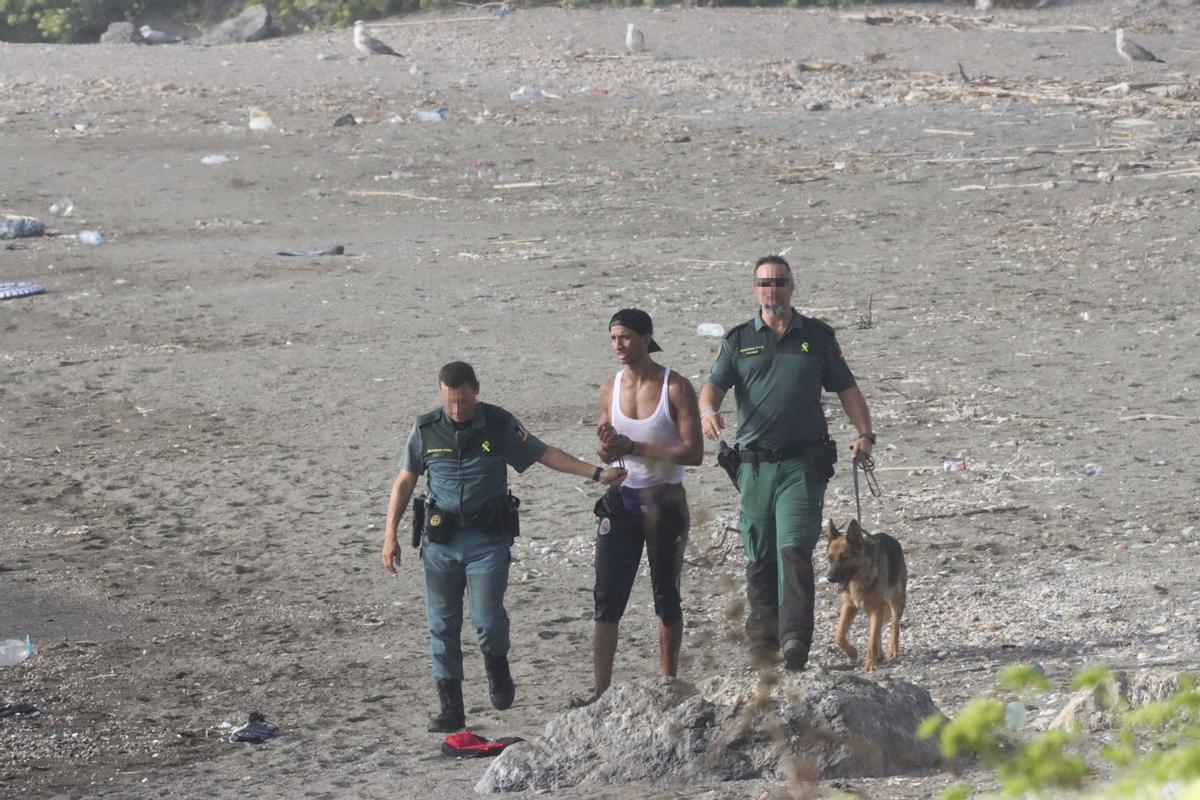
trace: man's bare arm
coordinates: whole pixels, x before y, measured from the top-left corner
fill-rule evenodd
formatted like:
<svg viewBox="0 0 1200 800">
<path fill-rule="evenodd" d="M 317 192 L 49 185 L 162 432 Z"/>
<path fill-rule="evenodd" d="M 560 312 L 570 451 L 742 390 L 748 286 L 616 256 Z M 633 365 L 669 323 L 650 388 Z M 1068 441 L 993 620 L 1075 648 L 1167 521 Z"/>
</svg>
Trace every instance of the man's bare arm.
<svg viewBox="0 0 1200 800">
<path fill-rule="evenodd" d="M 705 384 L 702 388 L 699 400 L 699 412 L 701 416 L 701 424 L 704 435 L 711 440 L 719 439 L 725 424 L 719 410 L 726 391 L 711 382 Z"/>
</svg>

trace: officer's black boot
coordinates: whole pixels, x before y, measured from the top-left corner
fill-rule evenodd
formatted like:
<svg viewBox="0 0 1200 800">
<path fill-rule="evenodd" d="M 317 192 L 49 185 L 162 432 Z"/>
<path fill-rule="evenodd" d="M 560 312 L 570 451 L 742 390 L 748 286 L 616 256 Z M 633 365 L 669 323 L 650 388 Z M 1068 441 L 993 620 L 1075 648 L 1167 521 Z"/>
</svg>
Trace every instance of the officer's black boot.
<svg viewBox="0 0 1200 800">
<path fill-rule="evenodd" d="M 515 688 L 510 671 L 507 656 L 489 656 L 485 654 L 484 658 L 489 686 L 490 701 L 496 710 L 506 710 L 513 704 L 515 696 Z"/>
<path fill-rule="evenodd" d="M 784 580 L 783 584 L 784 597 L 781 606 L 780 637 L 785 668 L 792 671 L 800 671 L 806 667 L 813 636 L 815 583 L 811 554 L 801 548 L 789 547 L 780 551 Z"/>
<path fill-rule="evenodd" d="M 778 632 L 779 628 L 778 613 L 777 570 L 775 558 L 765 558 L 747 565 L 746 574 L 749 609 L 745 627 L 752 656 L 755 660 L 773 659 L 779 648 Z"/>
<path fill-rule="evenodd" d="M 431 719 L 426 727 L 429 732 L 452 732 L 460 730 L 465 726 L 465 715 L 462 692 L 462 681 L 453 679 L 437 679 L 437 688 L 441 710 L 439 714 Z"/>
</svg>

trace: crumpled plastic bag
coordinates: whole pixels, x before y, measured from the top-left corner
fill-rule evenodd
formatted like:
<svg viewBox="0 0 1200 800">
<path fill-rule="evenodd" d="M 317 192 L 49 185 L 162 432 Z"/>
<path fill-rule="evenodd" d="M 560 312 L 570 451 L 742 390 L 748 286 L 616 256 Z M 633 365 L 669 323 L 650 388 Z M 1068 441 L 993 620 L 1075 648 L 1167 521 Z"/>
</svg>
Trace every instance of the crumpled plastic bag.
<svg viewBox="0 0 1200 800">
<path fill-rule="evenodd" d="M 243 743 L 260 744 L 279 734 L 280 728 L 276 725 L 266 721 L 264 716 L 259 712 L 255 711 L 250 713 L 248 722 L 233 732 L 228 740 L 232 743 Z"/>
</svg>

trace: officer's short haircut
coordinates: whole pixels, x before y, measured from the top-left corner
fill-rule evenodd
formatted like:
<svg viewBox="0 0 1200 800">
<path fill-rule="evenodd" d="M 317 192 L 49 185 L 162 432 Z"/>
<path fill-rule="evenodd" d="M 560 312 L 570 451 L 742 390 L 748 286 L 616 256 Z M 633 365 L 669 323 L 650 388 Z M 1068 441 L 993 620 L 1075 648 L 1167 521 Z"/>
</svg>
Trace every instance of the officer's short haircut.
<svg viewBox="0 0 1200 800">
<path fill-rule="evenodd" d="M 754 269 L 752 275 L 756 276 L 758 268 L 765 264 L 773 264 L 782 267 L 790 278 L 792 271 L 789 264 L 782 256 L 776 255 L 769 255 L 761 258 L 755 263 Z"/>
<path fill-rule="evenodd" d="M 439 372 L 439 384 L 451 389 L 455 389 L 464 386 L 469 386 L 474 389 L 478 390 L 479 384 L 473 367 L 465 362 L 457 361 L 445 364 Z"/>
</svg>

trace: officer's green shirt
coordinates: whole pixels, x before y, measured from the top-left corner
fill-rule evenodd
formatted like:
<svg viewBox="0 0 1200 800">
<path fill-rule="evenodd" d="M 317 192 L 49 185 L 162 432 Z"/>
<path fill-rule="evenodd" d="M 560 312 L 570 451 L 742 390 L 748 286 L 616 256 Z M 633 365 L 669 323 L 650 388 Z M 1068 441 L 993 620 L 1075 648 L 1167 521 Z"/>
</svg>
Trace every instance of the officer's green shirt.
<svg viewBox="0 0 1200 800">
<path fill-rule="evenodd" d="M 481 513 L 486 502 L 507 493 L 507 464 L 521 473 L 541 458 L 547 446 L 528 432 L 513 415 L 501 407 L 478 402 L 475 415 L 465 429 L 458 431 L 442 407 L 419 417 L 410 434 L 400 468 L 418 475 L 428 472 L 428 493 L 439 507 L 453 514 L 472 516 Z"/>
<path fill-rule="evenodd" d="M 737 443 L 744 448 L 752 443 L 760 449 L 776 450 L 801 446 L 820 440 L 828 431 L 820 400 L 822 388 L 831 392 L 841 392 L 857 384 L 843 357 L 832 328 L 823 322 L 802 316 L 793 309 L 792 323 L 782 336 L 777 336 L 762 319 L 760 310 L 752 320 L 732 328 L 723 339 L 720 353 L 711 370 L 708 381 L 725 391 L 734 386 L 738 421 Z"/>
</svg>

